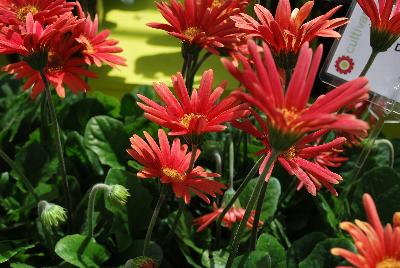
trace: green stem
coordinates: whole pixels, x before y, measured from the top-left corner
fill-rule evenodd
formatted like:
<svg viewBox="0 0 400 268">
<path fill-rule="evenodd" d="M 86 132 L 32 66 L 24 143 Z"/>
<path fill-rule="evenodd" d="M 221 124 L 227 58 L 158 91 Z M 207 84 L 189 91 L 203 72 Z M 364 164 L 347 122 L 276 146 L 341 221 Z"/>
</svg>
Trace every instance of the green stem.
<svg viewBox="0 0 400 268">
<path fill-rule="evenodd" d="M 59 168 L 63 183 L 63 190 L 66 200 L 66 207 L 67 207 L 69 223 L 73 222 L 72 213 L 72 206 L 70 190 L 68 181 L 67 176 L 65 163 L 62 145 L 61 138 L 61 131 L 58 123 L 57 116 L 54 104 L 52 98 L 50 90 L 48 81 L 43 71 L 40 72 L 41 77 L 45 85 L 45 92 L 48 103 L 50 115 L 56 138 L 55 143 L 60 167 Z M 68 225 L 71 226 L 71 224 Z"/>
<path fill-rule="evenodd" d="M 8 156 L 1 148 L 0 151 L 0 157 L 16 172 L 24 185 L 34 198 L 37 203 L 40 201 L 40 200 L 37 194 L 36 194 L 33 186 L 28 179 L 24 174 L 16 163 L 10 158 Z"/>
<path fill-rule="evenodd" d="M 235 161 L 234 154 L 235 156 L 234 149 L 234 145 L 232 139 L 231 139 L 229 147 L 229 178 L 230 184 L 229 189 L 232 189 L 233 191 L 234 172 L 234 159 Z"/>
<path fill-rule="evenodd" d="M 189 162 L 189 167 L 187 173 L 190 173 L 194 167 L 195 162 L 196 158 L 197 149 L 198 145 L 194 143 L 192 143 L 190 163 Z"/>
<path fill-rule="evenodd" d="M 219 248 L 221 235 L 221 224 L 223 219 L 225 215 L 234 204 L 239 196 L 253 177 L 257 171 L 264 159 L 263 155 L 254 165 L 247 175 L 242 183 L 235 193 L 232 198 L 224 208 L 223 210 L 217 219 L 216 224 L 216 248 Z"/>
<path fill-rule="evenodd" d="M 43 232 L 45 239 L 49 252 L 52 256 L 53 258 L 54 242 L 52 238 L 51 230 L 49 230 L 42 220 L 41 217 L 41 215 L 47 204 L 47 202 L 43 200 L 42 200 L 38 202 L 38 215 L 42 226 Z"/>
<path fill-rule="evenodd" d="M 220 153 L 218 151 L 214 151 L 213 156 L 214 154 L 216 165 L 216 173 L 220 174 L 221 176 L 222 174 L 222 159 Z"/>
<path fill-rule="evenodd" d="M 376 57 L 379 53 L 379 51 L 372 50 L 372 52 L 367 62 L 367 63 L 363 69 L 360 75 L 360 77 L 365 76 L 373 63 Z"/>
<path fill-rule="evenodd" d="M 267 188 L 269 183 L 268 182 L 264 182 L 261 189 L 260 193 L 258 197 L 255 214 L 253 224 L 251 237 L 250 242 L 250 251 L 255 250 L 257 240 L 258 228 L 261 212 L 265 196 Z"/>
<path fill-rule="evenodd" d="M 161 245 L 162 246 L 166 244 L 173 236 L 177 227 L 178 223 L 180 218 L 183 213 L 185 207 L 185 203 L 183 199 L 181 199 L 180 202 L 177 214 L 176 215 L 173 223 L 169 232 L 164 240 Z"/>
<path fill-rule="evenodd" d="M 271 154 L 261 175 L 258 179 L 255 187 L 246 207 L 246 210 L 243 218 L 240 222 L 235 234 L 233 240 L 230 250 L 230 254 L 227 263 L 226 268 L 232 267 L 235 256 L 236 257 L 239 247 L 241 235 L 247 223 L 256 201 L 260 193 L 263 183 L 265 183 L 265 179 L 272 165 L 278 157 L 279 152 L 275 150 L 272 150 Z"/>
<path fill-rule="evenodd" d="M 102 183 L 97 183 L 99 184 L 95 184 L 92 188 L 89 195 L 88 208 L 87 213 L 89 214 L 87 215 L 88 221 L 88 237 L 93 237 L 94 233 L 93 217 L 95 208 L 96 195 L 98 191 L 108 191 L 110 186 Z"/>
<path fill-rule="evenodd" d="M 162 205 L 165 199 L 166 191 L 167 188 L 162 184 L 161 187 L 160 191 L 160 195 L 155 208 L 151 219 L 149 224 L 147 232 L 145 238 L 142 255 L 145 256 L 149 255 L 148 254 L 148 249 L 152 234 L 154 227 L 160 211 Z"/>
</svg>

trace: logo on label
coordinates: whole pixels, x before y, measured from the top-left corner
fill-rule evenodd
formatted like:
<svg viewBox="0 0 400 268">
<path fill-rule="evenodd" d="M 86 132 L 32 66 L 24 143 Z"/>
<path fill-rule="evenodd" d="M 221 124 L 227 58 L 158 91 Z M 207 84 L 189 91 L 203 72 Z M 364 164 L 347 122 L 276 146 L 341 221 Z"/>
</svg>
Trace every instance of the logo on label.
<svg viewBox="0 0 400 268">
<path fill-rule="evenodd" d="M 338 58 L 335 63 L 335 67 L 338 73 L 343 74 L 349 74 L 354 68 L 354 62 L 352 58 L 348 56 L 342 56 Z"/>
</svg>

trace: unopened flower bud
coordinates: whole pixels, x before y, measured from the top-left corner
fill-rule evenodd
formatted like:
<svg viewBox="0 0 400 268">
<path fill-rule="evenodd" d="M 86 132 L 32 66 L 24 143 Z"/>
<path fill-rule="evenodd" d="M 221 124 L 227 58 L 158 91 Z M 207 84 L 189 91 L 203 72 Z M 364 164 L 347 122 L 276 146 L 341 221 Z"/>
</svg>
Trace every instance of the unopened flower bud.
<svg viewBox="0 0 400 268">
<path fill-rule="evenodd" d="M 39 216 L 42 223 L 44 225 L 47 227 L 55 227 L 57 226 L 61 223 L 65 222 L 67 218 L 66 210 L 63 207 L 43 200 L 39 202 L 38 207 Z"/>
<path fill-rule="evenodd" d="M 109 192 L 108 190 L 107 196 L 110 200 L 111 202 L 119 204 L 124 205 L 126 204 L 127 200 L 130 195 L 128 191 L 124 186 L 116 184 L 117 185 L 110 185 Z"/>
<path fill-rule="evenodd" d="M 156 268 L 157 266 L 157 262 L 153 259 L 149 257 L 141 256 L 127 261 L 124 267 L 127 268 Z"/>
</svg>

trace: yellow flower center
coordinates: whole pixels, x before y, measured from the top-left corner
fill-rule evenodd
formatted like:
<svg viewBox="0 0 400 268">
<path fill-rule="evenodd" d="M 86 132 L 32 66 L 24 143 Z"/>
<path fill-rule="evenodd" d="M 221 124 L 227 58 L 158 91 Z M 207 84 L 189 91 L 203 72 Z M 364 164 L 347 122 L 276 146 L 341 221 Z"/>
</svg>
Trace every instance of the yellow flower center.
<svg viewBox="0 0 400 268">
<path fill-rule="evenodd" d="M 376 268 L 400 268 L 400 260 L 397 260 L 393 258 L 385 258 L 383 261 L 379 262 L 376 266 Z"/>
<path fill-rule="evenodd" d="M 299 114 L 296 108 L 286 109 L 288 108 L 284 108 L 280 110 L 287 124 L 289 125 L 299 117 Z"/>
<path fill-rule="evenodd" d="M 179 123 L 185 127 L 187 129 L 189 128 L 190 124 L 190 123 L 193 119 L 197 119 L 202 117 L 205 118 L 207 118 L 204 116 L 199 114 L 189 113 L 191 114 L 186 114 L 180 119 Z"/>
<path fill-rule="evenodd" d="M 172 179 L 173 181 L 178 182 L 183 182 L 185 177 L 185 176 L 181 174 L 178 170 L 166 167 L 162 169 L 162 173 L 166 176 Z"/>
<path fill-rule="evenodd" d="M 191 43 L 195 37 L 201 32 L 199 28 L 195 27 L 188 27 L 183 33 L 188 39 Z"/>
<path fill-rule="evenodd" d="M 96 52 L 93 46 L 90 41 L 85 37 L 87 36 L 81 35 L 79 38 L 79 39 L 81 43 L 82 44 L 83 44 L 85 48 L 84 51 L 85 52 L 88 54 L 94 54 Z"/>
<path fill-rule="evenodd" d="M 16 15 L 17 19 L 21 21 L 25 21 L 26 19 L 27 14 L 30 13 L 33 15 L 34 15 L 40 11 L 34 6 L 32 5 L 26 5 L 28 6 L 21 7 L 21 8 L 17 10 Z"/>
<path fill-rule="evenodd" d="M 225 0 L 214 0 L 212 3 L 211 7 L 213 8 L 217 8 L 221 6 L 225 3 Z"/>
<path fill-rule="evenodd" d="M 285 158 L 290 160 L 296 157 L 296 150 L 294 146 L 290 147 L 284 154 L 283 152 L 283 155 Z"/>
</svg>

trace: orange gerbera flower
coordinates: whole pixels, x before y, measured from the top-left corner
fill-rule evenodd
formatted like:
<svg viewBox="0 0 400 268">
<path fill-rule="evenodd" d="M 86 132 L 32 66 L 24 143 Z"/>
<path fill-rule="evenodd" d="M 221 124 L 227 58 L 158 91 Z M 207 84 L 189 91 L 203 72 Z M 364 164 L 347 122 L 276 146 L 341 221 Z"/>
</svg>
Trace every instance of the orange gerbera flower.
<svg viewBox="0 0 400 268">
<path fill-rule="evenodd" d="M 190 98 L 182 76 L 180 73 L 172 77 L 173 85 L 177 98 L 164 83 L 154 84 L 154 88 L 158 95 L 166 106 L 162 106 L 142 95 L 138 94 L 138 97 L 145 103 L 137 103 L 145 112 L 145 117 L 161 126 L 166 127 L 171 129 L 170 135 L 200 135 L 207 132 L 218 132 L 222 131 L 227 127 L 222 124 L 237 119 L 243 116 L 247 113 L 247 105 L 238 103 L 240 102 L 232 96 L 228 96 L 218 103 L 216 103 L 222 94 L 224 90 L 222 86 L 218 87 L 212 92 L 213 74 L 213 70 L 208 70 L 203 75 L 200 83 L 199 90 L 194 89 Z"/>
<path fill-rule="evenodd" d="M 393 217 L 393 225 L 387 224 L 385 228 L 383 228 L 372 197 L 367 193 L 363 195 L 363 201 L 368 220 L 367 222 L 356 220 L 354 224 L 350 222 L 344 222 L 340 224 L 341 228 L 349 233 L 354 240 L 358 253 L 355 253 L 345 249 L 339 248 L 334 248 L 330 250 L 333 255 L 341 256 L 357 268 L 400 268 L 400 212 L 396 212 Z"/>
<path fill-rule="evenodd" d="M 222 194 L 222 189 L 226 188 L 224 184 L 218 182 L 213 180 L 207 179 L 207 177 L 219 177 L 219 174 L 206 172 L 203 167 L 198 166 L 188 171 L 192 152 L 187 153 L 187 145 L 182 145 L 178 138 L 174 139 L 171 147 L 167 137 L 163 129 L 158 130 L 159 146 L 155 141 L 147 132 L 144 132 L 147 142 L 142 139 L 138 135 L 134 135 L 130 140 L 132 149 L 127 150 L 130 155 L 137 161 L 145 167 L 137 174 L 139 178 L 159 178 L 161 183 L 170 184 L 176 196 L 184 199 L 185 203 L 189 205 L 191 198 L 191 191 L 208 203 L 211 203 L 206 194 L 210 195 L 214 197 L 218 194 Z M 196 160 L 200 154 L 200 150 L 196 151 Z"/>
<path fill-rule="evenodd" d="M 171 35 L 177 37 L 187 44 L 207 49 L 210 53 L 218 54 L 222 48 L 228 49 L 232 49 L 235 43 L 240 42 L 240 36 L 243 35 L 239 29 L 235 27 L 235 23 L 230 18 L 230 16 L 238 14 L 242 11 L 244 6 L 246 6 L 248 1 L 203 0 L 185 0 L 181 3 L 175 0 L 171 0 L 170 3 L 162 2 L 156 4 L 163 17 L 167 20 L 168 24 L 162 23 L 147 23 L 150 27 L 167 31 Z"/>
<path fill-rule="evenodd" d="M 375 0 L 358 0 L 359 4 L 365 13 L 371 20 L 371 40 L 370 38 L 371 47 L 377 52 L 383 52 L 390 48 L 393 44 L 400 36 L 400 1 L 396 0 L 379 0 L 379 10 Z M 393 6 L 396 1 L 396 7 Z"/>
<path fill-rule="evenodd" d="M 249 35 L 261 38 L 268 43 L 278 60 L 278 65 L 282 68 L 291 70 L 294 66 L 296 56 L 300 48 L 305 42 L 309 42 L 318 37 L 328 37 L 339 38 L 340 34 L 333 30 L 347 23 L 347 18 L 342 18 L 330 19 L 335 12 L 341 7 L 339 5 L 325 14 L 305 23 L 304 22 L 309 15 L 314 5 L 314 1 L 307 1 L 300 9 L 296 8 L 292 12 L 289 0 L 279 0 L 275 16 L 275 19 L 270 11 L 257 3 L 254 8 L 259 21 L 244 13 L 231 18 L 236 22 L 236 26 L 240 28 Z"/>
<path fill-rule="evenodd" d="M 337 130 L 344 130 L 351 133 L 358 134 L 363 133 L 368 128 L 368 124 L 352 115 L 336 113 L 341 108 L 368 98 L 368 80 L 364 78 L 359 78 L 344 84 L 321 96 L 313 104 L 308 105 L 310 95 L 318 70 L 322 54 L 322 46 L 319 46 L 314 55 L 307 42 L 300 51 L 298 60 L 290 82 L 286 91 L 282 86 L 279 73 L 269 48 L 264 43 L 263 48 L 264 59 L 263 60 L 255 41 L 249 40 L 248 47 L 254 67 L 250 63 L 249 59 L 242 55 L 237 56 L 244 68 L 240 68 L 232 62 L 226 59 L 221 59 L 229 72 L 248 89 L 250 93 L 238 92 L 236 94 L 266 114 L 268 118 L 269 140 L 272 147 L 277 150 L 286 151 L 308 132 L 322 129 Z"/>
</svg>

